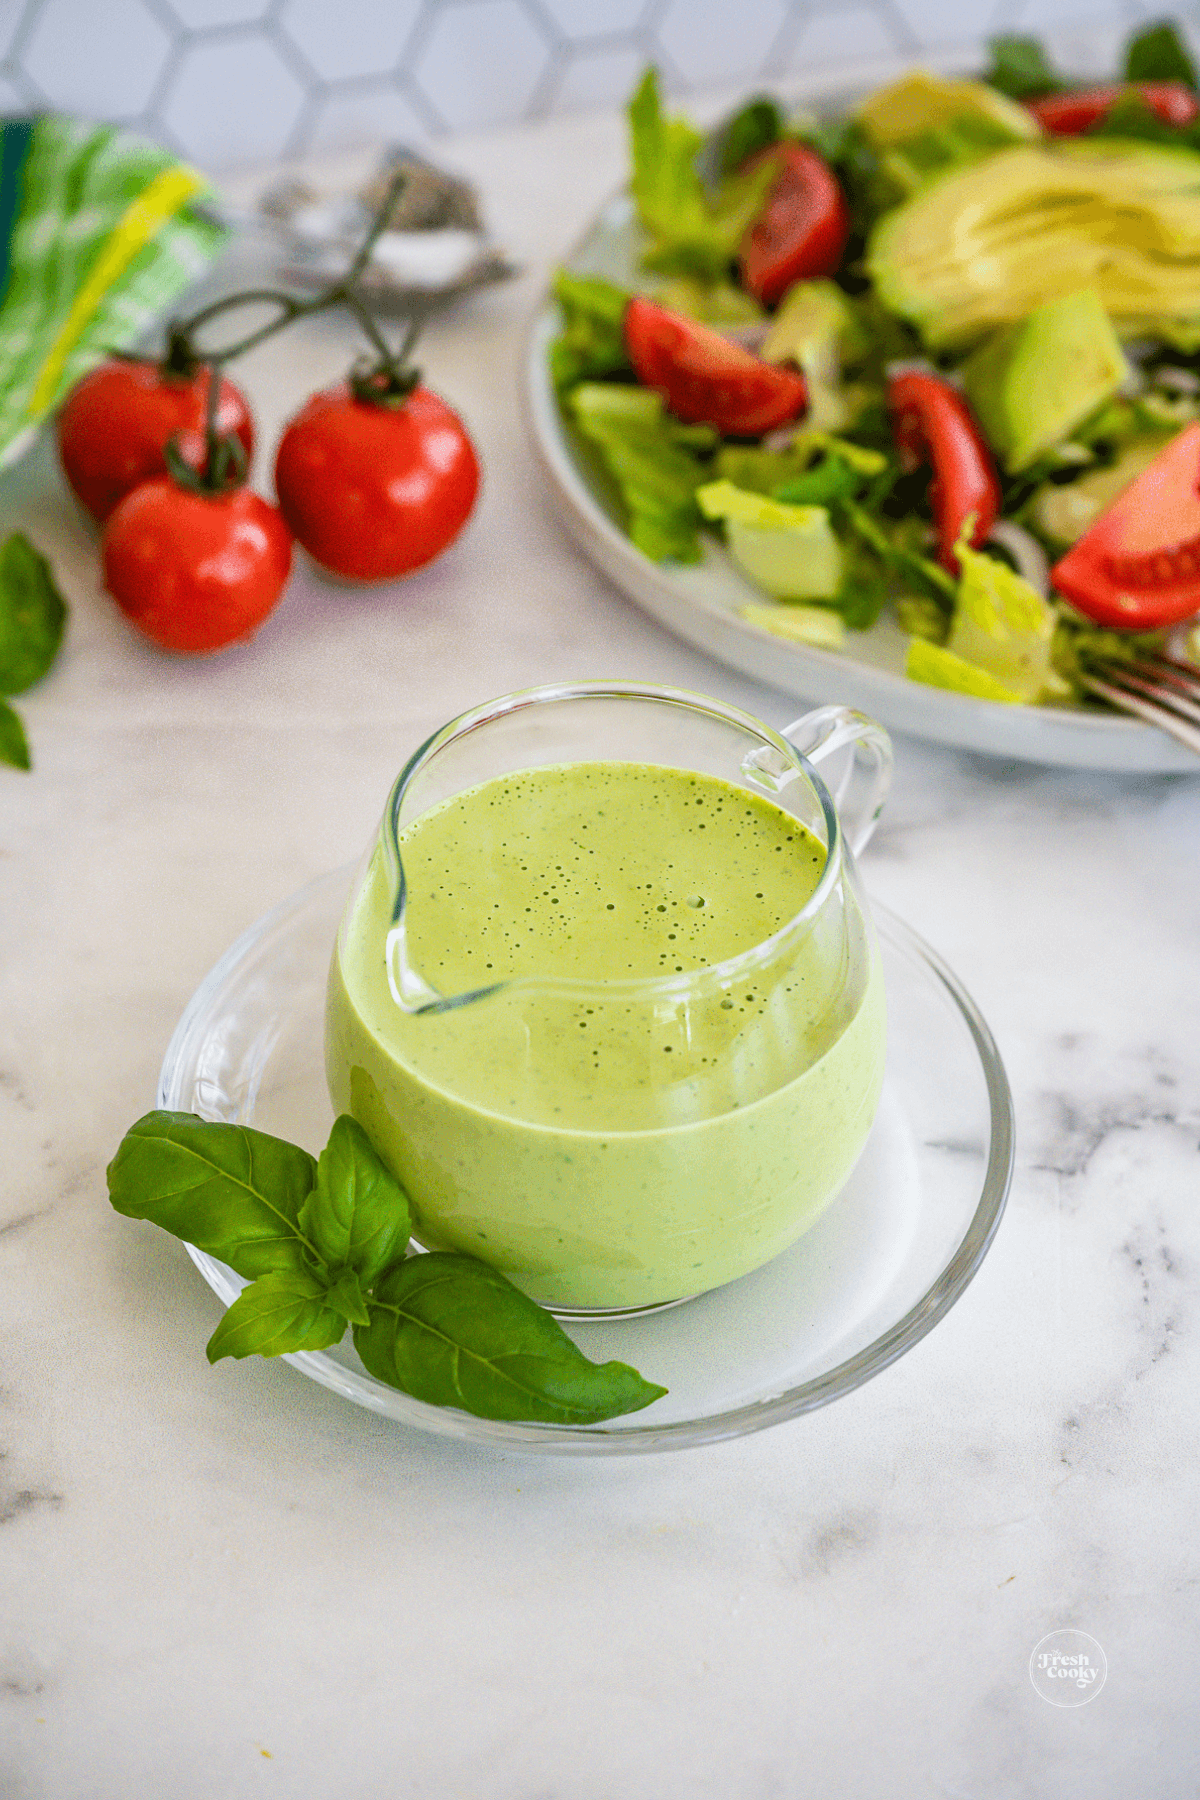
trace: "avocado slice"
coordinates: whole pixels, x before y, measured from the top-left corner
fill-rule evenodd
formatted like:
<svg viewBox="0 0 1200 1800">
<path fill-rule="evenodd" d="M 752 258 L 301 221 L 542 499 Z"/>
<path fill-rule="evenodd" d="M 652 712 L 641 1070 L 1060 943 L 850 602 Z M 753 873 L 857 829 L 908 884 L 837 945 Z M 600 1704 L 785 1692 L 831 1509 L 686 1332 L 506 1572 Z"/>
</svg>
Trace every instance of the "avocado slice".
<svg viewBox="0 0 1200 1800">
<path fill-rule="evenodd" d="M 1012 141 L 1034 140 L 1042 137 L 1041 127 L 1027 109 L 981 81 L 947 78 L 916 68 L 897 81 L 873 93 L 858 109 L 857 118 L 878 149 L 888 149 L 970 117 L 999 128 Z"/>
<path fill-rule="evenodd" d="M 1095 288 L 1087 288 L 1044 303 L 1021 322 L 997 333 L 971 356 L 960 371 L 966 393 L 989 441 L 1011 472 L 1020 472 L 1061 440 L 1116 393 L 1131 371 Z"/>
<path fill-rule="evenodd" d="M 1119 334 L 1133 333 L 1159 318 L 1195 319 L 1200 291 L 1200 154 L 1187 148 L 1121 139 L 1083 138 L 1020 144 L 934 179 L 878 221 L 868 243 L 866 263 L 883 305 L 912 322 L 933 349 L 967 347 L 991 331 L 1016 322 L 1057 296 L 1092 285 Z"/>
</svg>

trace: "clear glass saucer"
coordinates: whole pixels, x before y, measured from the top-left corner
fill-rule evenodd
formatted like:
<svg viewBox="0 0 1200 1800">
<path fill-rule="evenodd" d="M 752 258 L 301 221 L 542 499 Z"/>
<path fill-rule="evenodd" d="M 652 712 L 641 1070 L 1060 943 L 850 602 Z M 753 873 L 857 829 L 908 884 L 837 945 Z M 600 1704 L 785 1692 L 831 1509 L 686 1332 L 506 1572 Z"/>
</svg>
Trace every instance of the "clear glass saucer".
<svg viewBox="0 0 1200 1800">
<path fill-rule="evenodd" d="M 865 1151 L 844 1189 L 808 1234 L 773 1262 L 728 1286 L 670 1309 L 626 1318 L 569 1322 L 570 1334 L 591 1359 L 624 1359 L 670 1392 L 643 1412 L 591 1427 L 503 1423 L 427 1405 L 374 1380 L 361 1365 L 348 1337 L 334 1350 L 287 1357 L 301 1372 L 358 1404 L 408 1425 L 512 1451 L 596 1455 L 682 1448 L 756 1431 L 827 1404 L 886 1368 L 937 1324 L 973 1278 L 995 1233 L 1010 1185 L 1014 1143 L 1011 1093 L 995 1043 L 982 1017 L 953 974 L 915 934 L 876 905 L 889 1013 L 888 1067 L 880 1109 Z M 157 1106 L 255 1126 L 320 1152 L 332 1122 L 322 1060 L 324 991 L 329 959 L 352 871 L 346 868 L 319 878 L 252 926 L 216 964 L 190 1001 L 171 1040 L 160 1076 Z M 219 1298 L 228 1305 L 245 1284 L 228 1267 L 189 1246 L 192 1259 Z"/>
</svg>

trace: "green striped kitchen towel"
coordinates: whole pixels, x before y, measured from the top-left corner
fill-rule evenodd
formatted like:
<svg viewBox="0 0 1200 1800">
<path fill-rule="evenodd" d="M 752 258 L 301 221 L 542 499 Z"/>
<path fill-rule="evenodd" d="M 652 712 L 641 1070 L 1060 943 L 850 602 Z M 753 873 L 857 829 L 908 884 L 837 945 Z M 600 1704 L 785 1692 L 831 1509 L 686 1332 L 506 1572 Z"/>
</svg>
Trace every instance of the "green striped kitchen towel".
<svg viewBox="0 0 1200 1800">
<path fill-rule="evenodd" d="M 192 203 L 209 188 L 205 178 L 153 144 L 121 130 L 54 114 L 0 124 L 0 468 L 19 457 L 42 420 L 82 374 L 112 349 L 128 345 L 200 275 L 225 240 L 225 228 Z"/>
</svg>

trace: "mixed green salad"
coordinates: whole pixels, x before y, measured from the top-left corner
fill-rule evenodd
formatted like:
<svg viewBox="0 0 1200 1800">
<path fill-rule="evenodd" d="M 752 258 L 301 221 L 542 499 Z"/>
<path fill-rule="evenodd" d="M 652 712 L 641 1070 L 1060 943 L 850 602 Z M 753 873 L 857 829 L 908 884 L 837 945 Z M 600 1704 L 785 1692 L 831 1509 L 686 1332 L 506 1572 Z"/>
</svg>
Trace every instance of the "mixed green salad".
<svg viewBox="0 0 1200 1800">
<path fill-rule="evenodd" d="M 1002 702 L 1092 706 L 1077 678 L 1089 660 L 1169 646 L 1200 661 L 1200 106 L 1195 66 L 1173 25 L 1157 24 L 1134 36 L 1112 84 L 1085 87 L 1059 74 L 1034 38 L 996 38 L 981 79 L 950 79 L 916 69 L 835 119 L 789 115 L 775 99 L 757 96 L 708 134 L 664 112 L 655 71 L 647 71 L 628 106 L 640 268 L 629 288 L 563 268 L 553 284 L 562 320 L 549 359 L 562 410 L 616 486 L 631 540 L 652 560 L 698 561 L 705 533 L 717 533 L 760 598 L 740 608 L 749 622 L 790 640 L 836 650 L 890 607 L 909 640 L 906 671 L 913 679 Z"/>
</svg>

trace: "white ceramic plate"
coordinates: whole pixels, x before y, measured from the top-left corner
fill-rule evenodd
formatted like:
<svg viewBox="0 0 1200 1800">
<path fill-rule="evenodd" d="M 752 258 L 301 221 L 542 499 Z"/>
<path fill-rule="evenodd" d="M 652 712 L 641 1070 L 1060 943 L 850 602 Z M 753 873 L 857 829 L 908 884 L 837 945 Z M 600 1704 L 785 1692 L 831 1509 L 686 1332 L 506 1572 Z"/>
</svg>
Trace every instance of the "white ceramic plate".
<svg viewBox="0 0 1200 1800">
<path fill-rule="evenodd" d="M 1200 772 L 1196 757 L 1157 729 L 1116 715 L 1001 704 L 913 683 L 902 672 L 907 641 L 893 620 L 885 617 L 866 633 L 849 633 L 845 651 L 831 652 L 791 643 L 739 617 L 740 606 L 767 598 L 741 575 L 713 539 L 705 537 L 702 563 L 656 565 L 633 545 L 622 528 L 620 512 L 584 442 L 566 427 L 549 375 L 547 349 L 559 328 L 558 308 L 549 297 L 535 316 L 527 341 L 523 385 L 527 424 L 561 517 L 586 554 L 633 600 L 677 635 L 737 669 L 807 701 L 842 703 L 858 708 L 892 728 L 959 747 L 1006 757 L 1092 769 L 1140 772 Z M 621 194 L 604 209 L 566 262 L 576 272 L 599 275 L 625 286 L 638 286 L 638 230 L 629 198 Z"/>
<path fill-rule="evenodd" d="M 377 1381 L 363 1368 L 348 1338 L 332 1350 L 287 1357 L 300 1372 L 354 1402 L 408 1426 L 502 1449 L 549 1454 L 616 1454 L 693 1446 L 762 1429 L 829 1403 L 879 1373 L 933 1328 L 965 1290 L 991 1243 L 1007 1197 L 1013 1158 L 1012 1108 L 1007 1079 L 988 1028 L 955 978 L 918 938 L 876 907 L 889 1017 L 888 1063 L 881 1105 L 864 1153 L 841 1193 L 804 1238 L 765 1267 L 725 1287 L 673 1308 L 631 1318 L 567 1323 L 571 1334 L 593 1361 L 619 1357 L 670 1390 L 647 1410 L 591 1427 L 505 1423 L 423 1403 Z M 322 877 L 251 927 L 205 978 L 183 1014 L 163 1062 L 157 1105 L 255 1126 L 320 1152 L 332 1122 L 322 1059 L 324 994 L 330 955 L 352 873 L 347 869 Z M 190 1249 L 193 1261 L 226 1306 L 245 1283 L 209 1255 Z"/>
</svg>

